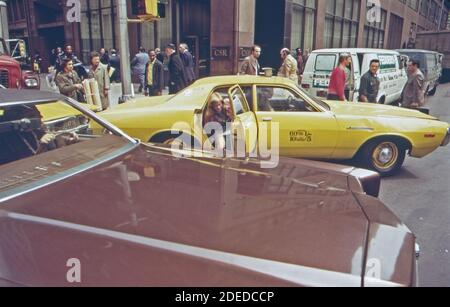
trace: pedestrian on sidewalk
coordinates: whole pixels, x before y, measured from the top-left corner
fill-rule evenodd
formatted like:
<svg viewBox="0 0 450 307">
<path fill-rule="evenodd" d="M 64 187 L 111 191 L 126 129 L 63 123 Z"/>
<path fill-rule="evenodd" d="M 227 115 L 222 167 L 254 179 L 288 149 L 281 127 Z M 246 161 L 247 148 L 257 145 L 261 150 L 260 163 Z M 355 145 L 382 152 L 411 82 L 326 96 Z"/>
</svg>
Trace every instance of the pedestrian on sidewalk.
<svg viewBox="0 0 450 307">
<path fill-rule="evenodd" d="M 377 59 L 375 59 L 370 62 L 370 70 L 362 76 L 360 84 L 359 95 L 359 101 L 367 103 L 378 103 L 377 99 L 380 85 L 380 81 L 377 75 L 380 68 L 380 61 Z"/>
<path fill-rule="evenodd" d="M 187 85 L 185 72 L 184 65 L 180 57 L 176 52 L 176 48 L 174 44 L 169 44 L 166 48 L 166 54 L 169 59 L 168 67 L 169 73 L 169 94 L 175 94 L 184 89 Z"/>
<path fill-rule="evenodd" d="M 137 53 L 131 63 L 131 65 L 134 75 L 138 77 L 139 81 L 139 87 L 138 92 L 141 93 L 144 89 L 145 91 L 145 70 L 146 66 L 149 61 L 149 57 L 145 50 L 145 48 L 141 47 L 139 49 L 139 53 Z"/>
<path fill-rule="evenodd" d="M 184 43 L 181 43 L 179 47 L 180 56 L 183 62 L 185 70 L 186 76 L 187 85 L 190 85 L 195 82 L 196 78 L 195 71 L 194 73 L 195 66 L 194 59 L 193 55 L 189 52 L 188 45 Z"/>
<path fill-rule="evenodd" d="M 299 81 L 299 85 L 301 82 L 301 75 L 303 74 L 304 62 L 303 51 L 301 48 L 297 48 L 296 51 L 296 56 L 298 71 Z"/>
<path fill-rule="evenodd" d="M 150 60 L 146 67 L 146 76 L 145 80 L 146 86 L 146 95 L 153 96 L 161 96 L 164 88 L 164 68 L 162 63 L 156 58 L 158 56 L 154 50 L 149 50 L 149 56 Z"/>
<path fill-rule="evenodd" d="M 163 53 L 162 53 L 160 48 L 157 48 L 155 49 L 156 57 L 158 60 L 159 61 L 164 64 L 164 61 L 165 57 Z"/>
<path fill-rule="evenodd" d="M 345 68 L 346 79 L 345 84 L 345 97 L 347 101 L 350 101 L 350 92 L 353 90 L 354 86 L 354 77 L 352 74 L 353 69 L 352 66 L 352 60 L 351 55 L 348 59 L 348 63 L 346 67 Z"/>
<path fill-rule="evenodd" d="M 74 65 L 72 59 L 63 59 L 61 66 L 63 71 L 59 73 L 56 77 L 55 82 L 59 89 L 60 93 L 73 99 L 79 102 L 85 102 L 86 100 L 84 96 L 84 89 L 80 78 L 77 73 L 74 69 Z"/>
<path fill-rule="evenodd" d="M 418 109 L 424 106 L 425 102 L 425 96 L 424 81 L 425 79 L 423 74 L 420 70 L 420 63 L 414 59 L 411 59 L 408 63 L 408 80 L 404 88 L 402 95 L 402 106 L 406 108 L 414 108 Z"/>
<path fill-rule="evenodd" d="M 110 58 L 108 53 L 105 48 L 101 48 L 99 51 L 100 57 L 100 62 L 104 65 L 109 66 L 110 64 Z"/>
<path fill-rule="evenodd" d="M 63 61 L 70 60 L 72 61 L 74 69 L 77 73 L 79 77 L 83 79 L 87 77 L 87 72 L 82 61 L 78 59 L 78 58 L 73 51 L 73 49 L 71 45 L 66 45 L 64 51 L 60 56 L 58 60 L 60 69 L 59 71 L 60 71 L 64 70 L 61 64 Z"/>
<path fill-rule="evenodd" d="M 328 89 L 328 94 L 327 99 L 329 100 L 342 101 L 346 101 L 345 93 L 346 77 L 346 67 L 348 66 L 349 62 L 350 55 L 346 54 L 341 54 L 339 58 L 339 66 L 334 69 L 331 75 L 330 82 Z"/>
<path fill-rule="evenodd" d="M 279 70 L 278 75 L 280 77 L 288 78 L 289 79 L 293 81 L 297 84 L 298 84 L 298 67 L 296 59 L 291 55 L 291 51 L 287 48 L 283 48 L 280 52 L 281 57 L 283 61 L 283 63 Z"/>
<path fill-rule="evenodd" d="M 94 78 L 97 82 L 102 105 L 102 109 L 105 110 L 109 108 L 109 101 L 108 99 L 110 87 L 110 79 L 108 73 L 107 66 L 101 63 L 101 57 L 99 53 L 93 52 L 90 57 L 91 65 L 89 75 L 90 79 Z"/>
<path fill-rule="evenodd" d="M 114 69 L 114 71 L 111 76 L 110 81 L 116 83 L 120 83 L 121 81 L 121 72 L 120 61 L 120 57 L 115 49 L 111 49 L 110 52 L 110 56 L 109 61 L 111 69 Z"/>
<path fill-rule="evenodd" d="M 254 75 L 258 76 L 261 71 L 261 68 L 258 60 L 261 55 L 262 51 L 261 47 L 255 44 L 252 48 L 250 56 L 246 57 L 241 66 L 239 75 Z"/>
</svg>

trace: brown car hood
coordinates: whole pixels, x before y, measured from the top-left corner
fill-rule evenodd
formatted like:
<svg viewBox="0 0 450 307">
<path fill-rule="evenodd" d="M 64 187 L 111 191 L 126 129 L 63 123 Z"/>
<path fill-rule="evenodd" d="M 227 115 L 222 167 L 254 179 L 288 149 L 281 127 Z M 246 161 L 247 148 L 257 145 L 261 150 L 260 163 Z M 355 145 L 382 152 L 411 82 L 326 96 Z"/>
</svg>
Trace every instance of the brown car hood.
<svg viewBox="0 0 450 307">
<path fill-rule="evenodd" d="M 250 162 L 230 160 L 175 158 L 165 149 L 140 145 L 135 149 L 83 171 L 47 186 L 2 202 L 0 214 L 0 279 L 23 285 L 70 285 L 66 279 L 69 259 L 79 259 L 82 266 L 82 285 L 179 286 L 322 286 L 410 285 L 411 246 L 415 244 L 413 236 L 378 200 L 362 195 L 356 196 L 347 189 L 347 175 L 307 166 L 306 162 L 283 158 L 278 168 L 263 172 Z M 40 165 L 69 165 L 72 159 L 80 160 L 81 149 L 73 146 L 88 146 L 84 142 L 70 147 L 70 152 L 46 153 L 24 163 L 8 165 L 20 173 Z M 365 279 L 367 256 L 379 257 L 385 270 L 381 275 L 381 280 Z M 396 237 L 395 241 L 382 242 L 387 236 Z"/>
</svg>

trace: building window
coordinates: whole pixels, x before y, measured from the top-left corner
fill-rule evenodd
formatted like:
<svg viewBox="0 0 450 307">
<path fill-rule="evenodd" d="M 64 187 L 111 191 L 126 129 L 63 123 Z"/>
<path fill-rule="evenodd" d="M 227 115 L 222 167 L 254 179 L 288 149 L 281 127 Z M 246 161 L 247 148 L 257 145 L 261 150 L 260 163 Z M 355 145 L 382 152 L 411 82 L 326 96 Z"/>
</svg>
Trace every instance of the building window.
<svg viewBox="0 0 450 307">
<path fill-rule="evenodd" d="M 428 15 L 429 5 L 429 0 L 422 0 L 420 6 L 420 15 L 421 15 L 425 17 L 429 16 Z"/>
<path fill-rule="evenodd" d="M 417 12 L 419 8 L 419 2 L 421 1 L 417 0 L 407 0 L 407 3 L 410 8 Z"/>
<path fill-rule="evenodd" d="M 381 12 L 381 18 L 380 22 L 370 22 L 366 21 L 364 29 L 364 34 L 363 38 L 365 43 L 365 48 L 384 48 L 385 36 L 386 25 L 387 17 L 387 11 L 382 9 Z"/>
<path fill-rule="evenodd" d="M 108 50 L 112 48 L 118 48 L 115 45 L 115 18 L 116 12 L 115 1 L 111 0 L 82 0 L 81 5 L 82 11 L 80 27 L 81 37 L 81 42 L 82 50 L 80 55 L 84 62 L 88 63 L 90 53 L 93 51 L 97 51 L 101 48 Z"/>
<path fill-rule="evenodd" d="M 324 37 L 324 42 L 325 48 L 354 48 L 357 44 L 357 35 L 359 26 L 360 8 L 361 0 L 327 0 Z"/>
<path fill-rule="evenodd" d="M 316 0 L 294 0 L 293 3 L 292 26 L 292 47 L 296 48 L 299 47 L 306 51 L 306 49 L 313 50 L 314 48 L 315 27 L 316 17 Z"/>
</svg>

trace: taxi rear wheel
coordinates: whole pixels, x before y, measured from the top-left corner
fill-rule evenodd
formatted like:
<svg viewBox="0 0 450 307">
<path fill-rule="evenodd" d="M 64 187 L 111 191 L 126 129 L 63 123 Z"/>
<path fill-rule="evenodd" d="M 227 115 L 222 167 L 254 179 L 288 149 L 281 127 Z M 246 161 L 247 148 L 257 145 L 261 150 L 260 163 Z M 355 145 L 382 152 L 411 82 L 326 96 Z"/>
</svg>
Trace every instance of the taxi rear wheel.
<svg viewBox="0 0 450 307">
<path fill-rule="evenodd" d="M 391 176 L 398 172 L 403 165 L 406 155 L 406 148 L 400 142 L 393 140 L 379 140 L 368 143 L 363 149 L 361 153 L 361 159 L 365 166 L 370 169 L 374 170 L 384 177 Z"/>
</svg>

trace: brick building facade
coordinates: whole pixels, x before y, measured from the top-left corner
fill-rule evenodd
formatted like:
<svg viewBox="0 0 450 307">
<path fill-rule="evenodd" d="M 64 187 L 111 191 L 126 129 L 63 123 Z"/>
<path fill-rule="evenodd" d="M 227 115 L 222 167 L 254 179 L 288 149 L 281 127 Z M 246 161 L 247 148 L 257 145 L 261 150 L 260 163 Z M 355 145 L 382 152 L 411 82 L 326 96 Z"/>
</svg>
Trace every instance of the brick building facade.
<svg viewBox="0 0 450 307">
<path fill-rule="evenodd" d="M 138 24 L 129 24 L 130 51 L 133 56 L 140 46 L 147 48 L 163 47 L 170 42 L 188 42 L 195 56 L 199 75 L 203 76 L 233 73 L 237 72 L 239 60 L 245 57 L 253 43 L 259 43 L 264 49 L 261 61 L 264 66 L 279 67 L 279 50 L 285 46 L 293 49 L 299 47 L 310 50 L 329 47 L 369 47 L 395 49 L 414 45 L 415 34 L 420 31 L 442 29 L 447 27 L 449 0 L 260 0 L 159 0 L 165 4 L 166 17 L 154 23 Z M 86 61 L 90 52 L 102 48 L 117 48 L 119 39 L 117 31 L 115 0 L 81 0 L 81 23 L 68 23 L 65 17 L 69 8 L 66 0 L 8 0 L 8 6 L 10 33 L 11 38 L 22 38 L 27 41 L 31 52 L 39 51 L 44 58 L 44 66 L 48 64 L 50 50 L 66 43 L 72 44 L 79 55 Z M 379 2 L 380 9 L 374 11 L 370 4 Z"/>
</svg>

